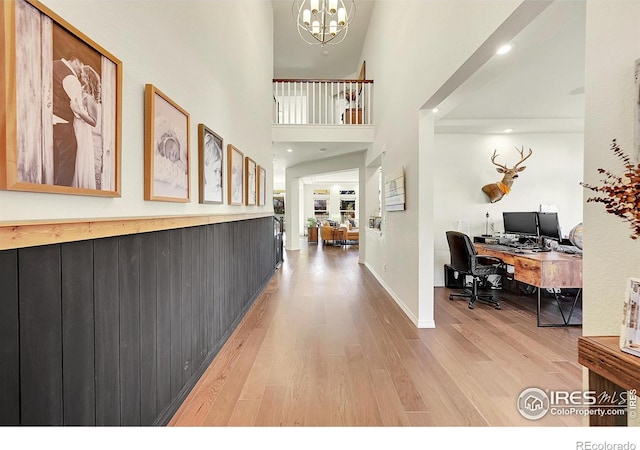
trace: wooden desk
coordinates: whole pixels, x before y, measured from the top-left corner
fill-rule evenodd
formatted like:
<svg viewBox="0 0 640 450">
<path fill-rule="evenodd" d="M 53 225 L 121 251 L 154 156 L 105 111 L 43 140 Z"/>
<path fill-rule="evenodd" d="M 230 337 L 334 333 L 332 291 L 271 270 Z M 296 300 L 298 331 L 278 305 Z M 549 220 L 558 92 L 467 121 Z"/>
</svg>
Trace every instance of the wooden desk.
<svg viewBox="0 0 640 450">
<path fill-rule="evenodd" d="M 633 419 L 637 413 L 637 400 L 627 396 L 626 390 L 632 391 L 635 396 L 640 390 L 640 358 L 623 352 L 619 348 L 619 336 L 598 336 L 586 337 L 578 338 L 578 362 L 589 370 L 589 391 L 596 391 L 596 397 L 603 393 L 612 397 L 606 397 L 622 401 L 610 402 L 619 407 L 619 403 L 627 404 L 623 414 L 608 415 L 590 414 L 590 426 L 623 426 L 627 424 L 627 412 Z M 602 408 L 602 404 L 592 408 Z"/>
<path fill-rule="evenodd" d="M 516 249 L 502 250 L 497 250 L 493 244 L 474 243 L 474 245 L 478 254 L 492 256 L 499 258 L 506 264 L 514 267 L 514 279 L 538 288 L 538 295 L 537 314 L 538 326 L 558 326 L 581 325 L 580 323 L 569 323 L 574 308 L 581 293 L 582 283 L 582 257 L 558 252 L 534 252 L 516 253 Z M 579 288 L 568 317 L 564 317 L 564 312 L 560 309 L 564 324 L 542 324 L 540 318 L 540 289 L 547 288 Z M 556 299 L 560 308 L 559 302 L 557 298 Z"/>
</svg>

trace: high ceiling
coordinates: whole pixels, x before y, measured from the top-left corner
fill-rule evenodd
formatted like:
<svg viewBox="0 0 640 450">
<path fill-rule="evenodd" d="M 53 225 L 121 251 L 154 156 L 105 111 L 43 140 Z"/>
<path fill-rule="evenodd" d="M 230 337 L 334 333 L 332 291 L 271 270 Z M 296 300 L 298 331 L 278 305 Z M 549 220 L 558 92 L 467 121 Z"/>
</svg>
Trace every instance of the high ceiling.
<svg viewBox="0 0 640 450">
<path fill-rule="evenodd" d="M 358 72 L 358 65 L 367 31 L 374 1 L 370 0 L 356 0 L 355 5 L 356 11 L 354 19 L 344 40 L 336 45 L 327 45 L 323 47 L 316 45 L 309 45 L 302 40 L 298 33 L 292 13 L 293 0 L 272 0 L 274 13 L 274 78 L 313 79 L 345 79 Z"/>
<path fill-rule="evenodd" d="M 436 133 L 502 133 L 507 128 L 513 129 L 513 133 L 542 132 L 582 132 L 584 112 L 584 70 L 585 2 L 556 0 L 513 39 L 514 49 L 507 55 L 493 57 L 480 68 L 465 74 L 466 80 L 440 103 L 436 121 Z M 347 78 L 359 70 L 358 65 L 374 1 L 356 0 L 357 16 L 345 41 L 336 46 L 309 46 L 298 36 L 291 13 L 292 0 L 274 0 L 274 77 L 279 78 Z M 276 179 L 284 172 L 284 168 L 306 160 L 322 158 L 364 149 L 363 145 L 318 143 L 299 145 L 291 154 L 285 151 L 292 143 L 274 143 L 275 171 Z M 320 148 L 327 148 L 327 152 L 320 152 Z"/>
<path fill-rule="evenodd" d="M 360 70 L 359 63 L 370 19 L 374 4 L 374 0 L 355 0 L 356 14 L 345 39 L 339 44 L 322 46 L 306 44 L 298 34 L 292 12 L 293 0 L 272 0 L 274 13 L 274 78 L 309 79 L 339 79 L 354 78 Z M 285 168 L 307 161 L 332 157 L 366 149 L 367 144 L 362 143 L 310 142 L 275 142 L 273 146 L 274 166 L 274 181 L 277 186 L 283 186 Z M 326 183 L 338 183 L 357 182 L 358 178 L 357 170 L 344 173 L 323 175 L 315 177 L 316 181 Z"/>
</svg>

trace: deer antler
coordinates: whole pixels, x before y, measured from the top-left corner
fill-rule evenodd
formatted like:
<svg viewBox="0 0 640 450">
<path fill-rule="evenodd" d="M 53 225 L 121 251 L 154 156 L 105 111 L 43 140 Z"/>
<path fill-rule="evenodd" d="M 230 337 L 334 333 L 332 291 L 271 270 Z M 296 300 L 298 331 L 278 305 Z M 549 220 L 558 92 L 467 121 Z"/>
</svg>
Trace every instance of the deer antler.
<svg viewBox="0 0 640 450">
<path fill-rule="evenodd" d="M 508 168 L 504 165 L 496 163 L 495 160 L 496 157 L 500 155 L 497 154 L 497 150 L 494 150 L 494 152 L 491 158 L 491 162 L 495 165 L 505 170 L 508 170 Z"/>
<path fill-rule="evenodd" d="M 516 150 L 520 153 L 521 159 L 518 163 L 515 164 L 514 169 L 516 168 L 523 162 L 532 155 L 532 151 L 531 148 L 530 148 L 527 156 L 524 156 L 524 145 L 521 150 L 516 147 Z"/>
</svg>

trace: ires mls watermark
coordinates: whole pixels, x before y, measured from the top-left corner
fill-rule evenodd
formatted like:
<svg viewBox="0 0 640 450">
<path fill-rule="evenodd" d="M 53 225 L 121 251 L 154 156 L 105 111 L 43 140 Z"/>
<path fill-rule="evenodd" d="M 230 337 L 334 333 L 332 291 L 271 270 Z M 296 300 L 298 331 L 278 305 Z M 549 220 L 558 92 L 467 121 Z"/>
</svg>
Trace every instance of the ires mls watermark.
<svg viewBox="0 0 640 450">
<path fill-rule="evenodd" d="M 627 391 L 610 393 L 606 392 L 584 391 L 543 390 L 535 386 L 522 391 L 517 400 L 518 410 L 523 417 L 530 420 L 537 420 L 549 414 L 554 415 L 577 415 L 620 416 L 628 414 L 630 418 L 636 418 L 637 398 L 635 389 Z"/>
</svg>

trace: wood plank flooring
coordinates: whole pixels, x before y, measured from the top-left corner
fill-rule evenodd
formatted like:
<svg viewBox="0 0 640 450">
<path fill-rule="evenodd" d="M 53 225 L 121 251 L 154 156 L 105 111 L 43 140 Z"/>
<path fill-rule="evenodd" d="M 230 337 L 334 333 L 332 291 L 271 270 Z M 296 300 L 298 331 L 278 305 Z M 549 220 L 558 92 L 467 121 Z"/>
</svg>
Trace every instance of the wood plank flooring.
<svg viewBox="0 0 640 450">
<path fill-rule="evenodd" d="M 462 299 L 448 300 L 449 289 L 435 289 L 435 329 L 416 329 L 364 265 L 358 265 L 357 247 L 312 246 L 285 254 L 285 261 L 171 421 L 170 426 L 576 426 L 585 425 L 581 417 L 548 415 L 537 421 L 525 420 L 516 409 L 516 401 L 522 390 L 528 388 L 580 390 L 582 386 L 582 370 L 577 361 L 577 340 L 582 328 L 537 328 L 535 312 L 535 296 L 517 297 L 501 290 L 502 310 L 479 304 L 471 311 Z"/>
</svg>

